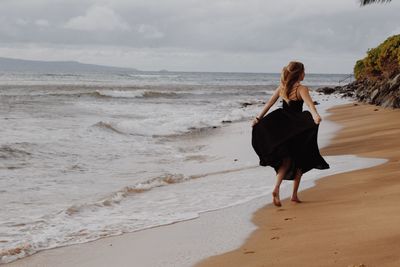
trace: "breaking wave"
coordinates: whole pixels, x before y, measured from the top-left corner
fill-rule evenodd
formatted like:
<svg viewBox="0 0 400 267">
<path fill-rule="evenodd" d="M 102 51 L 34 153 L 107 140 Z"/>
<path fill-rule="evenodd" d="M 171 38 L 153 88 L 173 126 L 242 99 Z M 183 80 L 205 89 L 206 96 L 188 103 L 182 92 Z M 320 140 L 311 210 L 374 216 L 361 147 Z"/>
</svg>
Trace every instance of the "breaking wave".
<svg viewBox="0 0 400 267">
<path fill-rule="evenodd" d="M 208 176 L 240 171 L 258 167 L 257 165 L 206 173 L 197 175 L 184 176 L 183 174 L 177 174 L 167 173 L 133 185 L 125 187 L 97 201 L 70 206 L 54 214 L 45 215 L 37 220 L 27 223 L 18 223 L 9 226 L 18 228 L 21 231 L 41 231 L 42 235 L 38 236 L 34 239 L 27 239 L 22 242 L 0 240 L 0 243 L 7 243 L 12 242 L 8 248 L 0 249 L 0 264 L 11 262 L 16 260 L 36 253 L 42 250 L 68 245 L 89 242 L 104 237 L 122 234 L 124 232 L 131 232 L 165 224 L 186 220 L 198 217 L 198 213 L 194 212 L 183 212 L 161 222 L 158 221 L 144 225 L 132 227 L 127 227 L 121 231 L 120 226 L 104 228 L 102 225 L 93 224 L 84 226 L 80 225 L 82 218 L 91 219 L 96 219 L 96 214 L 101 217 L 110 206 L 117 205 L 124 199 L 128 197 L 147 192 L 155 188 L 183 182 Z M 46 229 L 51 229 L 51 231 L 45 230 Z M 61 224 L 61 227 L 56 227 Z"/>
<path fill-rule="evenodd" d="M 0 148 L 0 159 L 6 159 L 23 158 L 31 155 L 31 153 L 20 148 L 17 148 L 11 145 L 1 145 Z"/>
<path fill-rule="evenodd" d="M 179 95 L 175 92 L 165 92 L 161 91 L 145 90 L 135 90 L 131 91 L 123 90 L 96 90 L 95 94 L 100 97 L 104 97 L 123 98 L 158 98 L 156 97 L 174 98 L 178 96 Z"/>
<path fill-rule="evenodd" d="M 224 170 L 201 174 L 195 175 L 184 176 L 183 174 L 178 174 L 166 173 L 156 177 L 150 179 L 143 182 L 138 183 L 131 186 L 127 186 L 117 191 L 112 193 L 96 202 L 92 203 L 87 203 L 79 205 L 75 205 L 71 206 L 65 210 L 60 211 L 69 215 L 73 215 L 87 209 L 93 210 L 93 208 L 100 207 L 106 207 L 118 204 L 124 199 L 135 194 L 143 193 L 151 190 L 158 187 L 166 186 L 172 184 L 180 183 L 195 179 L 201 178 L 213 175 L 224 174 L 228 173 L 241 171 L 247 169 L 252 169 L 258 166 L 246 166 L 246 167 Z"/>
<path fill-rule="evenodd" d="M 99 127 L 97 128 L 103 129 L 114 132 L 120 134 L 125 134 L 124 132 L 116 128 L 112 125 L 111 124 L 111 123 L 101 121 L 97 123 L 92 126 L 97 127 Z"/>
<path fill-rule="evenodd" d="M 87 203 L 79 205 L 74 205 L 61 212 L 64 212 L 69 215 L 73 215 L 84 210 L 88 209 L 92 210 L 94 208 L 110 206 L 115 204 L 119 204 L 123 199 L 132 195 L 145 192 L 150 190 L 154 188 L 182 182 L 199 177 L 191 176 L 186 177 L 181 174 L 175 174 L 167 173 L 148 180 L 135 184 L 131 186 L 127 186 L 103 198 L 96 202 L 92 203 Z"/>
</svg>

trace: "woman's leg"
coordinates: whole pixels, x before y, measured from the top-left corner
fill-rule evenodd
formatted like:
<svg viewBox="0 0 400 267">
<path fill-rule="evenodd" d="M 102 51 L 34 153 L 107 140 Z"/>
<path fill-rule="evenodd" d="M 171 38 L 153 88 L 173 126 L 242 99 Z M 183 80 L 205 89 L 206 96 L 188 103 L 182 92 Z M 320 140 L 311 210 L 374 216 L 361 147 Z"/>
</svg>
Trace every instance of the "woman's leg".
<svg viewBox="0 0 400 267">
<path fill-rule="evenodd" d="M 277 179 L 275 187 L 272 193 L 273 197 L 273 201 L 274 205 L 279 206 L 281 206 L 281 204 L 279 196 L 280 186 L 284 177 L 285 174 L 289 166 L 290 160 L 289 158 L 284 158 L 286 159 L 283 159 L 282 163 L 278 171 L 277 175 Z"/>
<path fill-rule="evenodd" d="M 299 188 L 300 181 L 302 176 L 302 173 L 300 169 L 297 169 L 297 172 L 294 181 L 293 187 L 293 191 L 292 195 L 291 200 L 298 203 L 302 203 L 301 202 L 298 197 L 297 193 Z"/>
</svg>

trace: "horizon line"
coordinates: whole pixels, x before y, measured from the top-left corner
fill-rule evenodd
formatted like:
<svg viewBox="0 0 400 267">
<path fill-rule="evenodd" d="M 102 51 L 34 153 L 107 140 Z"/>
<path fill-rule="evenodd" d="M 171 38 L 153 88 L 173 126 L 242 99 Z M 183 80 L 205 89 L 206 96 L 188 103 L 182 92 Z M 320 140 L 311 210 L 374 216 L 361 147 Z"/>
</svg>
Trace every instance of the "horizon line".
<svg viewBox="0 0 400 267">
<path fill-rule="evenodd" d="M 132 71 L 147 72 L 169 72 L 192 73 L 231 73 L 254 74 L 280 74 L 280 72 L 261 72 L 255 71 L 257 72 L 251 71 L 209 71 L 187 70 L 170 70 L 166 69 L 154 70 L 142 70 L 135 67 L 118 66 L 112 65 L 106 65 L 93 63 L 89 63 L 83 62 L 76 60 L 47 60 L 29 59 L 9 57 L 0 56 L 0 58 L 13 60 L 30 61 L 34 61 L 46 63 L 69 63 L 73 62 L 85 65 L 91 65 L 103 67 L 117 68 L 126 69 L 131 69 Z M 349 75 L 354 73 L 339 73 L 319 72 L 309 72 L 308 74 L 321 75 L 325 74 L 340 75 Z"/>
</svg>

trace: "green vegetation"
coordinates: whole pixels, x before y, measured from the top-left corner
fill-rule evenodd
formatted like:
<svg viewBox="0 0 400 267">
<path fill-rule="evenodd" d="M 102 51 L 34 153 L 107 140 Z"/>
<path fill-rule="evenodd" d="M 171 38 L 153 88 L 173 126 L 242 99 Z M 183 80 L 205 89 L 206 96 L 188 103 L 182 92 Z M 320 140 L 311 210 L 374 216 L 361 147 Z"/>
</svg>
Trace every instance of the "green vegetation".
<svg viewBox="0 0 400 267">
<path fill-rule="evenodd" d="M 385 41 L 375 48 L 372 48 L 367 51 L 367 56 L 362 59 L 357 61 L 354 67 L 354 75 L 357 80 L 363 79 L 376 80 L 380 79 L 389 78 L 395 74 L 400 73 L 400 34 L 389 37 Z"/>
</svg>

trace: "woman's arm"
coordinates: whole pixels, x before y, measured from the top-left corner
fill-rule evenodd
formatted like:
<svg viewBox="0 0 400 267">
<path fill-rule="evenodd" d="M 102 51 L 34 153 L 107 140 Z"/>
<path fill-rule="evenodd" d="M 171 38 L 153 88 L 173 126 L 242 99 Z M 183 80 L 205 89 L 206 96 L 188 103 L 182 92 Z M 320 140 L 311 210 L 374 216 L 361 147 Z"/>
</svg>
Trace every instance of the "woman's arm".
<svg viewBox="0 0 400 267">
<path fill-rule="evenodd" d="M 311 113 L 316 124 L 319 124 L 321 120 L 321 118 L 317 111 L 313 101 L 309 93 L 309 91 L 308 87 L 304 86 L 300 86 L 299 90 L 301 97 L 310 109 Z"/>
<path fill-rule="evenodd" d="M 279 98 L 279 94 L 280 86 L 278 86 L 278 87 L 274 92 L 268 101 L 265 105 L 262 110 L 257 117 L 253 119 L 252 127 L 253 126 L 258 122 L 258 121 L 264 117 L 264 116 L 275 103 L 278 99 Z"/>
</svg>

